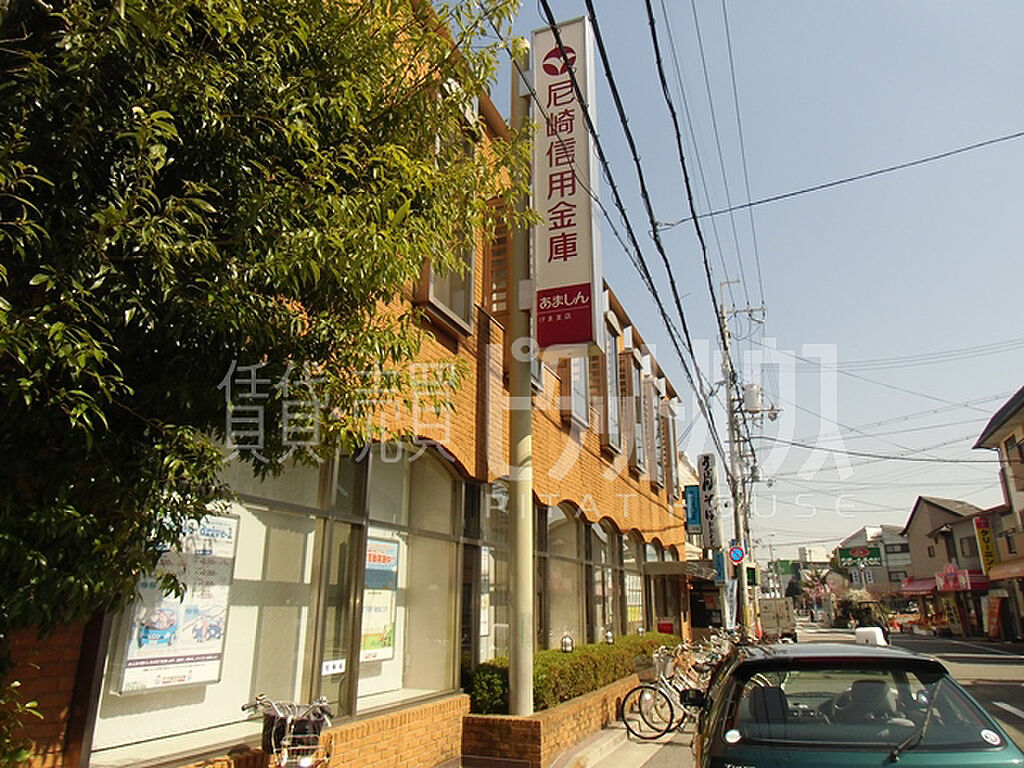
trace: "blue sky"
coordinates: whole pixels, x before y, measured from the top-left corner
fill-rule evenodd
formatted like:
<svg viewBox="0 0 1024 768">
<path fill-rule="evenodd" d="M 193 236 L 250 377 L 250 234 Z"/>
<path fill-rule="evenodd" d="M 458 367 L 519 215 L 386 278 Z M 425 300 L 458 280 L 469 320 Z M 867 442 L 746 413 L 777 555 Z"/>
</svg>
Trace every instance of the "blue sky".
<svg viewBox="0 0 1024 768">
<path fill-rule="evenodd" d="M 917 495 L 948 496 L 988 507 L 1002 500 L 990 452 L 970 450 L 989 415 L 1024 383 L 1024 172 L 1024 137 L 857 182 L 702 221 L 716 281 L 744 279 L 723 293 L 726 306 L 766 305 L 763 325 L 738 318 L 732 326 L 738 362 L 765 343 L 778 345 L 788 370 L 760 374 L 784 415 L 757 432 L 780 439 L 816 444 L 822 431 L 837 433 L 847 451 L 948 460 L 934 463 L 874 460 L 852 456 L 842 478 L 832 457 L 804 478 L 810 452 L 785 446 L 768 457 L 770 441 L 757 441 L 772 485 L 759 484 L 753 536 L 774 541 L 776 553 L 791 554 L 799 543 L 830 545 L 863 525 L 904 522 Z M 900 164 L 1024 130 L 1023 46 L 1024 4 L 1017 2 L 745 2 L 710 0 L 652 0 L 672 93 L 683 124 L 684 148 L 701 213 Z M 657 219 L 670 222 L 688 214 L 671 125 L 658 82 L 645 7 L 641 0 L 596 0 L 597 19 L 640 151 Z M 650 237 L 635 172 L 599 63 L 597 123 L 613 174 L 667 306 L 672 306 L 667 280 Z M 679 390 L 686 383 L 660 322 L 625 254 L 604 222 L 604 273 Z M 663 231 L 693 338 L 716 347 L 714 318 L 692 222 Z M 834 350 L 841 372 L 829 379 L 819 366 L 793 359 L 816 349 Z M 514 33 L 525 36 L 544 23 L 538 5 L 529 2 L 521 10 Z M 549 0 L 560 21 L 586 14 L 582 0 Z M 508 114 L 508 62 L 491 96 L 502 112 Z M 684 112 L 668 36 L 671 29 L 686 98 Z M 704 426 L 696 426 L 687 448 L 700 451 Z M 747 363 L 740 375 L 754 381 L 759 371 Z M 717 379 L 714 362 L 708 357 L 700 368 Z M 945 362 L 916 356 L 949 353 Z M 681 427 L 696 414 L 688 402 Z M 601 198 L 612 208 L 606 183 Z M 833 391 L 836 413 L 827 414 Z"/>
</svg>

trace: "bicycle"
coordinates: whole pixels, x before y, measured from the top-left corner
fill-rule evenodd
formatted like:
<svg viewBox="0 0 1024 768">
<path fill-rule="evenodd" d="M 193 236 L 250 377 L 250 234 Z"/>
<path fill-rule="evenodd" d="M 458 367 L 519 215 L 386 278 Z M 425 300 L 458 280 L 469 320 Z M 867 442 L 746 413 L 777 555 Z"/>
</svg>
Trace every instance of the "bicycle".
<svg viewBox="0 0 1024 768">
<path fill-rule="evenodd" d="M 271 765 L 280 768 L 322 768 L 328 765 L 330 754 L 320 744 L 320 735 L 324 728 L 330 726 L 333 715 L 325 697 L 321 697 L 309 704 L 276 701 L 260 693 L 254 701 L 242 706 L 242 711 L 259 711 L 263 717 L 261 748 L 272 757 Z"/>
<path fill-rule="evenodd" d="M 676 664 L 679 647 L 674 650 L 662 645 L 652 655 L 652 665 L 648 665 L 645 659 L 638 660 L 638 674 L 647 677 L 649 668 L 653 666 L 653 679 L 643 682 L 626 693 L 621 704 L 621 718 L 628 732 L 637 738 L 645 740 L 654 740 L 673 730 L 681 729 L 688 718 L 688 713 L 679 703 L 681 694 L 686 685 Z"/>
</svg>

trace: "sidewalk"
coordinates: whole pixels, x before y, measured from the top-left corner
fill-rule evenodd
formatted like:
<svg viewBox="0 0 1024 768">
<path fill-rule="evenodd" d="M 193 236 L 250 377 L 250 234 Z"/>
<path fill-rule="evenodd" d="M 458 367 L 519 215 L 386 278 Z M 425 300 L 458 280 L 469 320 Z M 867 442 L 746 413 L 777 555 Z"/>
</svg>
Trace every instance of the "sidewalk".
<svg viewBox="0 0 1024 768">
<path fill-rule="evenodd" d="M 642 741 L 630 736 L 620 721 L 616 721 L 598 733 L 585 740 L 556 760 L 551 768 L 670 768 L 689 768 L 693 765 L 690 744 L 693 725 L 689 724 L 685 731 L 654 741 Z"/>
</svg>

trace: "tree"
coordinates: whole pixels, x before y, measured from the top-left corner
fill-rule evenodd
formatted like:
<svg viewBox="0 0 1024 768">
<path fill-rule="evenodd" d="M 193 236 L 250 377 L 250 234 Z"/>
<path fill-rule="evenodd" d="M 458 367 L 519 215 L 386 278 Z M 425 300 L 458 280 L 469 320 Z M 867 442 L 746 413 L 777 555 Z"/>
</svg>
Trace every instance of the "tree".
<svg viewBox="0 0 1024 768">
<path fill-rule="evenodd" d="M 524 186 L 525 141 L 499 142 L 473 152 L 472 95 L 483 92 L 495 69 L 497 50 L 480 33 L 511 22 L 513 0 L 432 7 L 416 0 L 66 0 L 53 8 L 41 0 L 4 0 L 0 4 L 0 391 L 4 414 L 0 440 L 0 638 L 21 627 L 47 628 L 121 605 L 133 595 L 136 581 L 225 490 L 218 479 L 226 436 L 225 373 L 258 364 L 248 375 L 279 383 L 287 373 L 291 392 L 270 388 L 264 406 L 270 424 L 287 398 L 316 399 L 323 419 L 321 439 L 305 459 L 325 457 L 369 437 L 357 406 L 361 372 L 399 364 L 415 355 L 420 340 L 416 318 L 398 298 L 428 260 L 436 271 L 458 270 L 460 249 L 494 224 L 496 195 L 510 195 Z M 268 428 L 264 445 L 249 444 L 241 456 L 268 472 L 295 447 Z"/>
</svg>

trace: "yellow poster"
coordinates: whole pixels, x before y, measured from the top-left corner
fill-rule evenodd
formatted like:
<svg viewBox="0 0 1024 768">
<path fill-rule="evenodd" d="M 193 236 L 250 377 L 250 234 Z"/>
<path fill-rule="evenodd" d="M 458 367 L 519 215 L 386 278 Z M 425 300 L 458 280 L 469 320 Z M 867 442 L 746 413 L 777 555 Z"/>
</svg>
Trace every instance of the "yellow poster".
<svg viewBox="0 0 1024 768">
<path fill-rule="evenodd" d="M 997 558 L 994 540 L 988 518 L 978 517 L 974 519 L 974 524 L 980 558 L 983 572 L 988 575 L 991 567 L 996 563 Z"/>
</svg>

